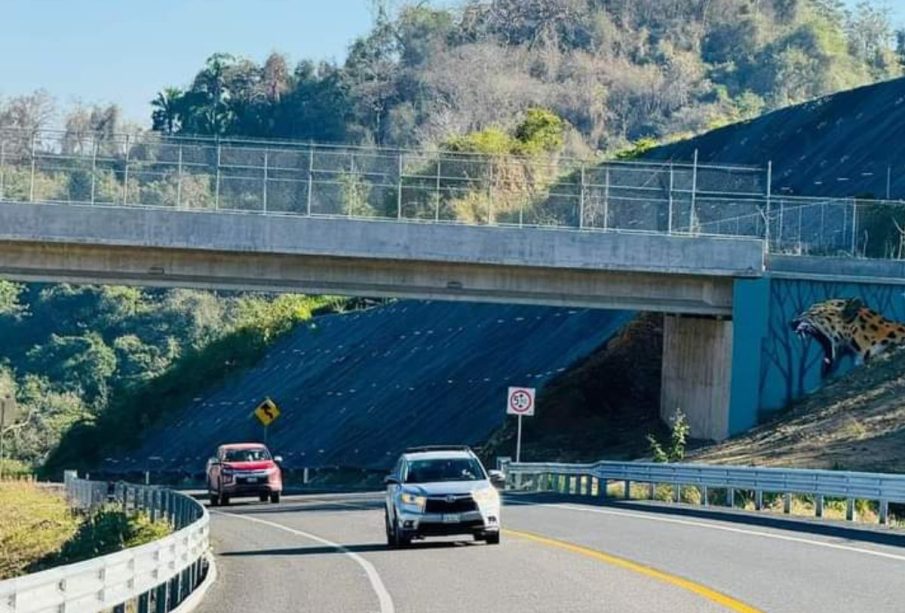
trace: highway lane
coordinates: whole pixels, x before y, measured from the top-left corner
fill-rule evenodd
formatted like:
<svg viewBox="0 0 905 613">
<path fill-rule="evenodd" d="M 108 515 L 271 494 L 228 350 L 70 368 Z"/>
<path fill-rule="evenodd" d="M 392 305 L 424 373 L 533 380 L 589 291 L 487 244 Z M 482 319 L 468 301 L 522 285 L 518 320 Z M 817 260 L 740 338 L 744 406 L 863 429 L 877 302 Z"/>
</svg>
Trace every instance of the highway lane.
<svg viewBox="0 0 905 613">
<path fill-rule="evenodd" d="M 274 611 L 512 611 L 720 611 L 815 611 L 819 610 L 902 611 L 905 600 L 905 539 L 886 530 L 855 530 L 836 524 L 634 503 L 576 504 L 574 498 L 509 496 L 505 510 L 503 543 L 497 547 L 446 539 L 419 543 L 407 550 L 395 551 L 385 548 L 381 500 L 377 494 L 287 497 L 281 505 L 239 502 L 225 509 L 214 509 L 212 534 L 220 577 L 200 609 L 205 612 Z"/>
</svg>

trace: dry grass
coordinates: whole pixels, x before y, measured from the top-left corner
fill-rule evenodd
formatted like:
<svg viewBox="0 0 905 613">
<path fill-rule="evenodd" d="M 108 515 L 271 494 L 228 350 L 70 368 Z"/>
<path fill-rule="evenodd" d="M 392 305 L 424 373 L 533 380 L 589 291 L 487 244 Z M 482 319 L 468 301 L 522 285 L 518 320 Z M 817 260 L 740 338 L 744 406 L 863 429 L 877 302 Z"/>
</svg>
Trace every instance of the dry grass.
<svg viewBox="0 0 905 613">
<path fill-rule="evenodd" d="M 30 482 L 1 482 L 0 487 L 0 561 L 0 580 L 24 574 L 36 562 L 59 551 L 66 542 L 74 536 L 80 524 L 80 519 L 73 514 L 65 500 L 56 493 Z"/>
</svg>

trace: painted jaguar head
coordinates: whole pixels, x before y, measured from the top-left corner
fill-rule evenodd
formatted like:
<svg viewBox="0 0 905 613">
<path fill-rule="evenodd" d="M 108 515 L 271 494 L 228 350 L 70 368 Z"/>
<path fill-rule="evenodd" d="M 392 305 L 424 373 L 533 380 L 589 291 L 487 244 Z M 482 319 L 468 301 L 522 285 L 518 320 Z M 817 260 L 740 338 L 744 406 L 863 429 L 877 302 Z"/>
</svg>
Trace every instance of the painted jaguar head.
<svg viewBox="0 0 905 613">
<path fill-rule="evenodd" d="M 836 368 L 838 358 L 849 352 L 853 353 L 864 362 L 894 346 L 905 345 L 905 325 L 887 319 L 866 305 L 858 298 L 828 300 L 814 304 L 791 322 L 792 329 L 802 339 L 810 337 L 818 342 L 824 352 L 823 373 L 827 374 Z"/>
</svg>

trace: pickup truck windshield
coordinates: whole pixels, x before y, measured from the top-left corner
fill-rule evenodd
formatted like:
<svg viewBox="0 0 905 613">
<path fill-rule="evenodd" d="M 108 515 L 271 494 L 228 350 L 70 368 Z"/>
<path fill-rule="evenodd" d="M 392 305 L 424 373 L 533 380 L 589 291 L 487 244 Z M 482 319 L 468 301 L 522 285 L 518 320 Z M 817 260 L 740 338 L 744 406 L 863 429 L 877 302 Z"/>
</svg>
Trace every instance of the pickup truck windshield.
<svg viewBox="0 0 905 613">
<path fill-rule="evenodd" d="M 251 462 L 268 460 L 272 459 L 269 453 L 266 449 L 260 448 L 254 448 L 250 449 L 242 449 L 226 450 L 224 457 L 224 461 L 229 462 Z"/>
</svg>

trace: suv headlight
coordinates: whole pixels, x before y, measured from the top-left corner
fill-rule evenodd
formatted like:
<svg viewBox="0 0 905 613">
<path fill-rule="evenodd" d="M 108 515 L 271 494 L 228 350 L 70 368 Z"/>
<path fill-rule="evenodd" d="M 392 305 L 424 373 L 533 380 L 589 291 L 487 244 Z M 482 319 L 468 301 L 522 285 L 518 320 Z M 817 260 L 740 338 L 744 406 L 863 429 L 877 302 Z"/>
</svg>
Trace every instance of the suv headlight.
<svg viewBox="0 0 905 613">
<path fill-rule="evenodd" d="M 473 491 L 472 495 L 474 499 L 478 504 L 483 506 L 488 505 L 495 505 L 499 504 L 499 494 L 495 487 L 491 486 L 487 486 L 487 487 Z"/>
<path fill-rule="evenodd" d="M 419 511 L 423 510 L 426 502 L 426 497 L 407 492 L 402 492 L 399 497 L 401 504 L 405 506 L 417 507 Z"/>
</svg>

